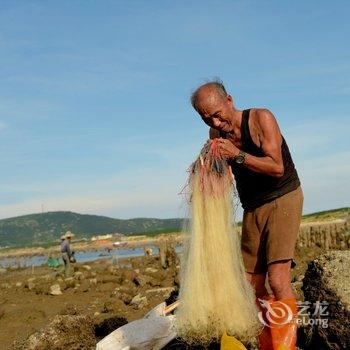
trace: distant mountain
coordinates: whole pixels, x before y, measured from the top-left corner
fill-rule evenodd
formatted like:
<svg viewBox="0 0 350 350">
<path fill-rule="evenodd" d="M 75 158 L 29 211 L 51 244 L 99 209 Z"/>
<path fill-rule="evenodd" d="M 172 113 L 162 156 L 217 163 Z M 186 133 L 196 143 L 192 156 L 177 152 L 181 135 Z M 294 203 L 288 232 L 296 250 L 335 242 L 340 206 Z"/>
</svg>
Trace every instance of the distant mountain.
<svg viewBox="0 0 350 350">
<path fill-rule="evenodd" d="M 60 236 L 68 230 L 72 231 L 77 239 L 82 238 L 89 238 L 97 234 L 118 233 L 122 233 L 128 235 L 167 231 L 171 230 L 178 231 L 182 226 L 182 219 L 177 218 L 171 219 L 139 218 L 125 220 L 112 218 L 103 216 L 79 214 L 71 212 L 60 211 L 37 214 L 33 214 L 0 220 L 0 247 L 8 246 L 13 247 L 31 246 L 50 243 L 58 240 Z"/>
<path fill-rule="evenodd" d="M 159 233 L 173 231 L 178 231 L 182 228 L 183 219 L 176 218 L 170 219 L 138 218 L 125 220 L 112 218 L 103 216 L 79 214 L 71 212 L 60 211 L 37 214 L 33 214 L 0 220 L 0 247 L 16 247 L 46 245 L 57 241 L 62 234 L 69 230 L 74 233 L 76 239 L 83 238 L 89 238 L 97 234 L 118 233 L 122 233 L 126 235 Z M 311 221 L 328 220 L 340 218 L 350 218 L 350 207 L 342 208 L 308 214 L 303 216 L 303 221 Z"/>
</svg>

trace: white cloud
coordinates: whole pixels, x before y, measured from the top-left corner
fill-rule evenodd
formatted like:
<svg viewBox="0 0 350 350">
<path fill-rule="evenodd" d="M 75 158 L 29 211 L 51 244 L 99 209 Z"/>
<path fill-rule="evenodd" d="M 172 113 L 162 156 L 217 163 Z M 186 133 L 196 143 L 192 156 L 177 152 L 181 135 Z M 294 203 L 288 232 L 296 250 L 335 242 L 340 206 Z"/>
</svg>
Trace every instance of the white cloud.
<svg viewBox="0 0 350 350">
<path fill-rule="evenodd" d="M 177 148 L 169 149 L 165 147 L 153 150 L 156 156 L 169 160 L 166 165 L 161 167 L 153 165 L 141 168 L 135 167 L 114 174 L 102 175 L 97 179 L 93 179 L 93 187 L 91 178 L 79 179 L 72 177 L 58 181 L 49 179 L 45 182 L 15 184 L 8 183 L 0 185 L 0 191 L 15 192 L 21 199 L 14 203 L 0 205 L 1 218 L 39 212 L 43 203 L 45 211 L 66 210 L 124 218 L 141 216 L 146 217 L 170 217 L 181 216 L 185 213 L 181 209 L 181 196 L 177 195 L 186 181 L 186 169 L 195 153 L 200 150 L 197 144 L 184 144 Z M 300 176 L 305 197 L 304 212 L 308 213 L 314 211 L 328 209 L 350 205 L 350 185 L 348 181 L 350 177 L 350 148 L 344 142 L 341 148 L 337 147 L 339 140 L 344 138 L 350 131 L 348 125 L 343 125 L 334 130 L 333 123 L 325 122 L 320 122 L 316 125 L 311 124 L 294 127 L 286 130 L 287 139 L 297 168 Z M 324 147 L 328 152 L 321 151 Z M 139 147 L 138 141 L 135 147 Z M 242 214 L 238 214 L 239 220 Z"/>
<path fill-rule="evenodd" d="M 8 205 L 0 205 L 1 218 L 5 218 L 34 213 L 41 212 L 43 206 L 45 212 L 50 211 L 70 211 L 82 213 L 101 215 L 105 215 L 117 218 L 144 217 L 168 217 L 181 216 L 180 209 L 180 203 L 181 199 L 176 193 L 160 190 L 156 192 L 151 189 L 146 189 L 142 191 L 131 191 L 127 194 L 117 191 L 108 194 L 104 193 L 100 195 L 96 194 L 87 195 L 83 195 L 52 197 L 43 197 L 33 200 L 26 200 L 19 203 Z"/>
<path fill-rule="evenodd" d="M 286 130 L 286 138 L 299 174 L 304 192 L 304 212 L 309 213 L 315 211 L 335 208 L 345 206 L 350 206 L 350 184 L 348 180 L 350 177 L 350 144 L 348 140 L 348 136 L 350 132 L 350 124 L 341 122 L 347 118 L 338 116 L 334 116 L 330 122 L 327 118 L 314 118 L 314 122 L 296 125 Z"/>
</svg>

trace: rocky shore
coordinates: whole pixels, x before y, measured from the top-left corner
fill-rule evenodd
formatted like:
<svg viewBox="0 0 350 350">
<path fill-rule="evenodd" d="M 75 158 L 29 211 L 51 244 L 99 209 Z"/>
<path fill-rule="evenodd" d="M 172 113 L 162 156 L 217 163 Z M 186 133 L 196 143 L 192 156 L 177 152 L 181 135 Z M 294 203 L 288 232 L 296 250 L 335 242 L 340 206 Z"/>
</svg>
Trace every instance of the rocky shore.
<svg viewBox="0 0 350 350">
<path fill-rule="evenodd" d="M 151 309 L 163 301 L 171 302 L 175 300 L 179 285 L 179 259 L 174 250 L 175 244 L 165 240 L 159 245 L 160 254 L 156 256 L 145 256 L 121 260 L 103 259 L 88 263 L 75 263 L 72 277 L 65 278 L 62 269 L 55 270 L 45 266 L 36 268 L 0 269 L 0 340 L 2 349 L 93 349 L 98 341 L 118 327 L 128 322 L 141 318 Z M 343 271 L 350 271 L 349 249 L 329 254 L 323 247 L 298 246 L 296 253 L 297 266 L 293 271 L 292 281 L 299 302 L 311 302 L 314 306 L 317 299 L 329 302 L 342 302 L 335 308 L 330 308 L 332 319 L 330 329 L 301 324 L 299 328 L 299 349 L 315 349 L 313 344 L 322 344 L 322 349 L 345 349 L 344 344 L 348 344 L 347 332 L 349 323 L 348 292 L 344 286 L 350 285 L 349 274 Z M 191 348 L 179 340 L 175 340 L 165 348 L 170 349 Z"/>
</svg>

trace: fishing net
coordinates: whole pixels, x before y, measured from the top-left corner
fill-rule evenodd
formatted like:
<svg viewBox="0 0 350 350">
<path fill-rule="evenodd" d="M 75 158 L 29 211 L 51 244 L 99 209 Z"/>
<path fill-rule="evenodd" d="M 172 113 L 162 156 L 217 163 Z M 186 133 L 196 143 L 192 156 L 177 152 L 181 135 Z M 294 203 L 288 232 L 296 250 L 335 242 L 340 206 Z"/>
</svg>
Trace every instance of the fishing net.
<svg viewBox="0 0 350 350">
<path fill-rule="evenodd" d="M 225 331 L 243 341 L 250 342 L 256 337 L 260 328 L 253 289 L 246 280 L 241 252 L 239 235 L 234 231 L 233 220 L 233 195 L 234 189 L 232 172 L 227 162 L 219 153 L 216 139 L 206 143 L 196 161 L 191 165 L 188 183 L 190 218 L 188 225 L 184 230 L 184 250 L 181 263 L 180 305 L 177 311 L 177 326 L 179 335 L 188 343 L 207 344 L 212 341 L 219 340 Z"/>
</svg>

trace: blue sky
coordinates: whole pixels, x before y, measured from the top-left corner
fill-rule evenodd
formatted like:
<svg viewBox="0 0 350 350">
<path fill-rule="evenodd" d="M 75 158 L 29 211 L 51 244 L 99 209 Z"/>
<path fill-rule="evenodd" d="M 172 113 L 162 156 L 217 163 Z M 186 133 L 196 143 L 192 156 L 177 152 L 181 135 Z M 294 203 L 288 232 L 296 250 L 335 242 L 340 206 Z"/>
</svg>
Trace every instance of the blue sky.
<svg viewBox="0 0 350 350">
<path fill-rule="evenodd" d="M 105 1 L 0 1 L 0 218 L 42 211 L 64 210 L 105 215 L 120 218 L 143 217 L 175 217 L 183 215 L 183 200 L 178 194 L 186 180 L 186 170 L 206 140 L 208 131 L 189 104 L 189 95 L 196 86 L 213 77 L 220 77 L 233 97 L 237 108 L 263 107 L 271 110 L 275 115 L 292 152 L 303 186 L 305 198 L 304 213 L 349 205 L 350 185 L 350 125 L 349 121 L 350 73 L 350 26 L 347 18 L 350 8 L 349 1 Z"/>
</svg>

